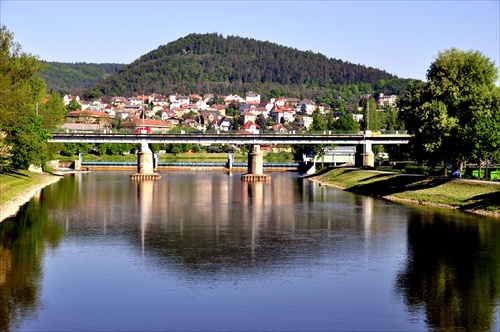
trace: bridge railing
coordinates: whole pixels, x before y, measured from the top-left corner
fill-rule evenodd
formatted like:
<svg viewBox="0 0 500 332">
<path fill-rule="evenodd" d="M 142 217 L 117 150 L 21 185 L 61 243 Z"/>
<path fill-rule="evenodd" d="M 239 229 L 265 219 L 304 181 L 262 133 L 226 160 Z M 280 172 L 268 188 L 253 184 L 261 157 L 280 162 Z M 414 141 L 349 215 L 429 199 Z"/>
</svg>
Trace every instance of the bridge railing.
<svg viewBox="0 0 500 332">
<path fill-rule="evenodd" d="M 341 131 L 327 130 L 323 131 L 305 130 L 291 130 L 284 132 L 279 132 L 272 130 L 262 130 L 250 132 L 239 130 L 222 131 L 224 130 L 210 130 L 204 131 L 198 130 L 187 132 L 155 132 L 153 129 L 152 133 L 146 134 L 137 134 L 130 130 L 75 130 L 59 128 L 57 129 L 49 130 L 54 134 L 62 134 L 66 133 L 70 134 L 115 135 L 151 136 L 160 135 L 199 135 L 203 136 L 224 135 L 244 135 L 248 136 L 263 135 L 267 136 L 271 135 L 280 136 L 302 136 L 309 135 L 318 136 L 333 135 L 337 136 L 341 135 L 352 136 L 366 135 L 367 136 L 390 135 L 407 135 L 407 130 L 391 131 Z"/>
</svg>

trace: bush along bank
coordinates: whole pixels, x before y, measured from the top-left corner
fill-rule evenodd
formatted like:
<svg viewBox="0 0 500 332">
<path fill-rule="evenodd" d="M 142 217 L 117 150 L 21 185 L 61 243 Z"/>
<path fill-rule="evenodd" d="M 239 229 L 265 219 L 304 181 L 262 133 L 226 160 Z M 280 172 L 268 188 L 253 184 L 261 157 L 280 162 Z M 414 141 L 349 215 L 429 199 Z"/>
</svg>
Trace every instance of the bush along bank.
<svg viewBox="0 0 500 332">
<path fill-rule="evenodd" d="M 500 217 L 500 183 L 444 177 L 403 174 L 353 168 L 332 168 L 316 174 L 308 178 L 321 184 L 334 186 L 350 192 L 393 200 L 456 209 L 466 212 Z"/>
</svg>

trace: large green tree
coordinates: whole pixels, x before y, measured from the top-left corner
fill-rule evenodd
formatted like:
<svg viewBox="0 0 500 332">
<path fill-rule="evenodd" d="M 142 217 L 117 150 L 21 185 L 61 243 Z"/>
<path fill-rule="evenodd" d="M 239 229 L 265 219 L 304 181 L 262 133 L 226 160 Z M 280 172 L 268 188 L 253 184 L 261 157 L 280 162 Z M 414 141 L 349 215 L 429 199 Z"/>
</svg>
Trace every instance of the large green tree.
<svg viewBox="0 0 500 332">
<path fill-rule="evenodd" d="M 9 158 L 1 162 L 2 170 L 7 170 L 15 168 L 26 169 L 32 164 L 42 166 L 48 157 L 47 146 L 46 142 L 49 135 L 47 131 L 42 129 L 41 118 L 36 115 L 36 105 L 41 101 L 44 94 L 45 84 L 37 74 L 44 68 L 36 57 L 22 51 L 21 46 L 13 40 L 13 36 L 5 26 L 0 26 L 0 132 L 6 133 L 0 145 L 8 145 L 12 147 Z"/>
<path fill-rule="evenodd" d="M 64 123 L 67 109 L 62 100 L 57 94 L 53 92 L 50 95 L 47 101 L 43 103 L 38 106 L 38 114 L 41 118 L 41 123 L 43 128 L 48 129 L 54 129 Z"/>
<path fill-rule="evenodd" d="M 363 130 L 380 130 L 380 125 L 378 113 L 377 108 L 377 104 L 374 98 L 370 97 L 364 101 L 363 114 L 363 119 L 361 122 L 361 126 Z"/>
<path fill-rule="evenodd" d="M 357 131 L 358 129 L 358 125 L 351 115 L 344 115 L 334 122 L 332 127 L 331 129 L 338 131 Z"/>
<path fill-rule="evenodd" d="M 325 117 L 318 111 L 320 110 L 315 110 L 312 116 L 313 117 L 313 121 L 310 128 L 313 131 L 323 131 L 327 130 L 327 125 L 325 122 Z"/>
<path fill-rule="evenodd" d="M 416 160 L 427 162 L 432 166 L 442 163 L 452 163 L 457 168 L 461 167 L 463 161 L 470 160 L 477 161 L 500 147 L 500 92 L 495 82 L 498 77 L 498 72 L 493 62 L 478 51 L 461 51 L 454 48 L 439 53 L 427 72 L 427 82 L 413 81 L 404 95 L 398 100 L 399 114 L 409 133 L 415 136 L 409 141 Z"/>
</svg>

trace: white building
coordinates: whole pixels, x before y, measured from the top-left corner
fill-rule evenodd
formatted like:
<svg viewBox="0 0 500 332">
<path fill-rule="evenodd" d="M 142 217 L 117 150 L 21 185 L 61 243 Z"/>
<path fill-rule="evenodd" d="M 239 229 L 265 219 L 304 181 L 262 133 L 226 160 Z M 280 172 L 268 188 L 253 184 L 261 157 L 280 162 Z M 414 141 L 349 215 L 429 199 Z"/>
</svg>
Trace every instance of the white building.
<svg viewBox="0 0 500 332">
<path fill-rule="evenodd" d="M 299 104 L 301 111 L 308 115 L 312 115 L 315 109 L 315 104 L 311 101 L 307 99 L 303 99 L 305 100 L 301 100 Z"/>
<path fill-rule="evenodd" d="M 246 93 L 246 101 L 249 103 L 254 103 L 259 104 L 261 101 L 261 96 L 257 93 L 251 92 L 251 91 Z"/>
<path fill-rule="evenodd" d="M 302 116 L 300 119 L 299 123 L 301 127 L 306 128 L 304 129 L 309 129 L 313 122 L 313 118 L 308 116 Z"/>
</svg>

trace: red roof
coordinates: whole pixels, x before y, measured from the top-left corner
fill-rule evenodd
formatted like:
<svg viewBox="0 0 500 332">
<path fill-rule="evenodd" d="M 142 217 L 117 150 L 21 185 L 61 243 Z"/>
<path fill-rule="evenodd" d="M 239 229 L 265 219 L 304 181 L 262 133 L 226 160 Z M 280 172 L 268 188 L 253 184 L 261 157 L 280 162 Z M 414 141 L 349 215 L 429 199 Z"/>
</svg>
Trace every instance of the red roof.
<svg viewBox="0 0 500 332">
<path fill-rule="evenodd" d="M 247 129 L 252 127 L 250 126 L 254 126 L 258 129 L 260 129 L 260 127 L 252 121 L 248 121 L 240 128 L 243 129 Z"/>
</svg>

